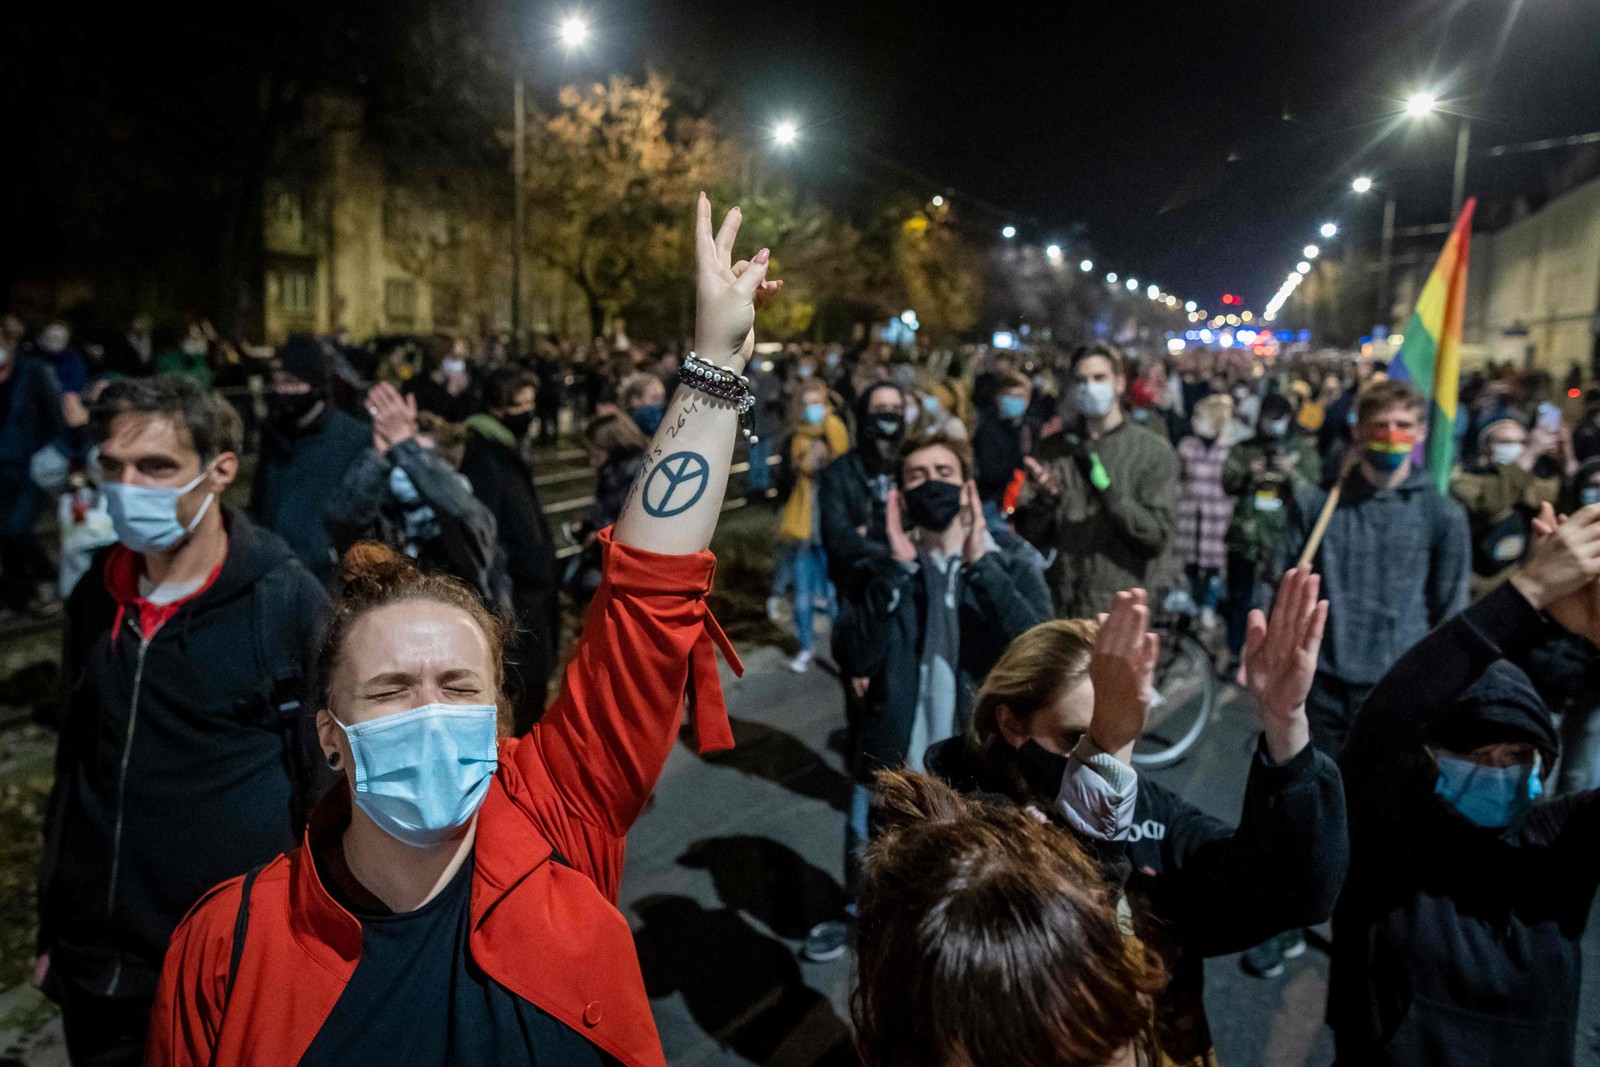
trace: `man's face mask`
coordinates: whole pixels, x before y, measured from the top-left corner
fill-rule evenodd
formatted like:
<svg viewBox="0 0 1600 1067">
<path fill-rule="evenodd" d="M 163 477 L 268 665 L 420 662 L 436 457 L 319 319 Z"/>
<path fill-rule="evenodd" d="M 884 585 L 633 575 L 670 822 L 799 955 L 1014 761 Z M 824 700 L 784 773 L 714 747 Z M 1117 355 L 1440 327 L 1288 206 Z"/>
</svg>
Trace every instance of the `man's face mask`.
<svg viewBox="0 0 1600 1067">
<path fill-rule="evenodd" d="M 913 524 L 937 532 L 947 530 L 960 511 L 962 486 L 930 479 L 917 486 L 903 491 L 907 516 Z"/>
<path fill-rule="evenodd" d="M 869 435 L 885 440 L 892 439 L 900 435 L 904 427 L 904 414 L 898 411 L 880 411 L 871 413 L 863 429 Z"/>
<path fill-rule="evenodd" d="M 291 427 L 299 424 L 322 398 L 314 389 L 303 392 L 290 392 L 272 391 L 267 398 L 269 415 L 273 422 L 281 427 Z"/>
<path fill-rule="evenodd" d="M 1445 804 L 1473 823 L 1484 828 L 1498 829 L 1510 826 L 1524 815 L 1543 792 L 1540 774 L 1542 759 L 1536 754 L 1533 762 L 1501 767 L 1490 766 L 1444 753 L 1437 753 L 1438 776 L 1433 791 Z"/>
<path fill-rule="evenodd" d="M 350 745 L 354 774 L 353 801 L 386 833 L 409 846 L 424 847 L 443 841 L 468 823 L 486 795 L 497 766 L 497 710 L 494 706 L 432 704 L 347 726 L 340 723 Z"/>
<path fill-rule="evenodd" d="M 1115 397 L 1114 385 L 1109 381 L 1079 382 L 1074 389 L 1074 405 L 1078 412 L 1089 417 L 1102 417 L 1111 410 Z"/>
<path fill-rule="evenodd" d="M 1022 418 L 1026 413 L 1028 406 L 1028 401 L 1026 397 L 1008 394 L 999 397 L 999 411 L 1002 418 L 1006 420 L 1014 420 Z"/>
<path fill-rule="evenodd" d="M 1289 420 L 1286 416 L 1274 419 L 1264 420 L 1261 424 L 1261 428 L 1266 435 L 1277 438 L 1285 435 L 1289 428 Z"/>
<path fill-rule="evenodd" d="M 1409 458 L 1416 444 L 1416 437 L 1412 432 L 1385 429 L 1375 431 L 1368 437 L 1364 450 L 1364 461 L 1375 470 L 1386 473 L 1398 470 Z"/>
<path fill-rule="evenodd" d="M 196 488 L 210 471 L 203 470 L 190 483 L 178 488 L 140 486 L 117 482 L 108 482 L 102 486 L 109 514 L 119 541 L 130 550 L 142 554 L 162 551 L 175 545 L 197 527 L 212 504 L 215 494 L 208 492 L 205 501 L 188 524 L 181 523 L 177 516 L 178 503 L 182 496 Z"/>
<path fill-rule="evenodd" d="M 510 431 L 514 438 L 520 441 L 527 435 L 531 427 L 534 415 L 531 411 L 512 414 L 507 414 L 501 417 L 500 421 Z M 660 420 L 658 415 L 657 420 L 658 425 Z"/>
<path fill-rule="evenodd" d="M 648 437 L 653 436 L 663 420 L 665 412 L 665 404 L 649 404 L 632 409 L 631 415 L 637 427 Z"/>
<path fill-rule="evenodd" d="M 1498 442 L 1490 445 L 1489 454 L 1492 463 L 1503 466 L 1515 463 L 1521 456 L 1526 446 L 1521 442 Z"/>
</svg>

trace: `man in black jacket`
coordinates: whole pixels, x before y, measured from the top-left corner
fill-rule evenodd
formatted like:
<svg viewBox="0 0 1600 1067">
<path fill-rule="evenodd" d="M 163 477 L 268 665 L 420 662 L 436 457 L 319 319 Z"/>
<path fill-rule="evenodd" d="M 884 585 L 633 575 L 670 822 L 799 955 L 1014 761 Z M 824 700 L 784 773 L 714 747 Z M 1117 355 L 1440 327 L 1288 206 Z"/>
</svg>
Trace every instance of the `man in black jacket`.
<svg viewBox="0 0 1600 1067">
<path fill-rule="evenodd" d="M 258 524 L 282 537 L 311 572 L 328 585 L 336 575 L 337 561 L 327 519 L 330 509 L 345 496 L 344 478 L 352 463 L 371 445 L 370 429 L 330 404 L 333 354 L 321 340 L 302 335 L 293 337 L 278 349 L 268 401 L 271 420 L 263 435 L 252 487 L 250 515 Z"/>
<path fill-rule="evenodd" d="M 888 558 L 885 520 L 887 499 L 894 482 L 895 463 L 904 432 L 905 395 L 897 385 L 882 382 L 868 390 L 855 406 L 855 447 L 830 463 L 819 476 L 818 493 L 821 509 L 821 532 L 828 560 L 829 576 L 838 590 L 842 608 L 853 601 L 862 584 L 855 572 L 858 564 Z"/>
<path fill-rule="evenodd" d="M 511 691 L 515 734 L 527 733 L 542 713 L 549 678 L 554 670 L 560 631 L 559 576 L 552 537 L 531 470 L 520 449 L 533 421 L 535 388 L 529 373 L 508 365 L 489 373 L 483 385 L 485 412 L 467 419 L 468 441 L 461 469 L 478 497 L 494 517 L 511 584 L 511 601 L 518 631 L 508 647 L 508 687 Z"/>
<path fill-rule="evenodd" d="M 1567 1066 L 1573 1063 L 1581 969 L 1580 944 L 1599 882 L 1600 790 L 1541 800 L 1547 773 L 1560 751 L 1549 708 L 1579 690 L 1584 670 L 1554 670 L 1553 643 L 1580 636 L 1592 662 L 1600 629 L 1600 505 L 1586 506 L 1558 528 L 1547 504 L 1529 560 L 1511 579 L 1421 639 L 1395 663 L 1359 710 L 1340 758 L 1349 805 L 1352 866 L 1335 914 L 1328 1014 L 1341 1064 Z"/>
<path fill-rule="evenodd" d="M 840 615 L 834 640 L 855 692 L 865 703 L 865 716 L 853 742 L 852 762 L 855 781 L 846 836 L 847 882 L 865 838 L 870 783 L 876 770 L 906 766 L 921 771 L 929 747 L 963 731 L 977 685 L 1013 638 L 1050 616 L 1050 596 L 1035 554 L 1018 552 L 986 529 L 973 478 L 972 450 L 966 441 L 937 432 L 908 440 L 901 448 L 897 488 L 890 493 L 886 511 L 887 556 L 858 564 L 867 577 L 853 610 Z M 841 954 L 848 934 L 843 923 L 822 923 L 807 937 L 807 957 L 824 960 Z"/>
<path fill-rule="evenodd" d="M 230 405 L 189 379 L 158 377 L 112 383 L 99 398 L 91 421 L 108 505 L 120 542 L 100 554 L 69 600 L 63 664 L 64 705 L 39 883 L 41 976 L 61 1004 L 68 1052 L 75 1063 L 138 1064 L 166 944 L 180 919 L 205 891 L 295 845 L 317 783 L 314 730 L 299 701 L 304 659 L 325 595 L 280 538 L 259 528 L 217 499 L 237 473 L 241 423 Z"/>
</svg>

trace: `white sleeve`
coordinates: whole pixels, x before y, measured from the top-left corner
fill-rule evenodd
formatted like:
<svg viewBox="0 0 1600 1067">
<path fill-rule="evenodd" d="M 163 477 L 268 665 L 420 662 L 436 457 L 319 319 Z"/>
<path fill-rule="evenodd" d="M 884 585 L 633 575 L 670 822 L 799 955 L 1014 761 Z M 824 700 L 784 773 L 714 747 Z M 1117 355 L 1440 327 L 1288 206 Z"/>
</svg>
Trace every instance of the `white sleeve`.
<svg viewBox="0 0 1600 1067">
<path fill-rule="evenodd" d="M 1071 826 L 1087 836 L 1104 840 L 1118 840 L 1126 837 L 1133 822 L 1138 776 L 1134 769 L 1099 748 L 1086 734 L 1073 749 L 1061 784 L 1056 803 L 1059 810 Z"/>
</svg>

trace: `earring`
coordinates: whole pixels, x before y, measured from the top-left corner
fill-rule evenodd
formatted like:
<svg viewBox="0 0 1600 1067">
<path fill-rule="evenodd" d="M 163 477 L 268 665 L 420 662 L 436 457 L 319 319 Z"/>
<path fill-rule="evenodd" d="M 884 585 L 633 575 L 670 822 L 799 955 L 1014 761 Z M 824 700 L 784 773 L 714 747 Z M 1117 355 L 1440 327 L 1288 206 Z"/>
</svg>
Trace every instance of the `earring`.
<svg viewBox="0 0 1600 1067">
<path fill-rule="evenodd" d="M 336 751 L 327 753 L 327 762 L 330 769 L 337 769 L 340 762 L 340 753 Z"/>
</svg>

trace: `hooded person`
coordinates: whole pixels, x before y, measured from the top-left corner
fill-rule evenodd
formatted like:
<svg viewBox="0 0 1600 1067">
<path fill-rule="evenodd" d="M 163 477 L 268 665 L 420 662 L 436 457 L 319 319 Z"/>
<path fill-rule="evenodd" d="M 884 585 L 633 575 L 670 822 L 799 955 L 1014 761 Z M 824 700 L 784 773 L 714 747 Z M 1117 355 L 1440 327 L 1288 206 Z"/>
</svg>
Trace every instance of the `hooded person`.
<svg viewBox="0 0 1600 1067">
<path fill-rule="evenodd" d="M 844 602 L 853 599 L 861 584 L 855 573 L 858 564 L 886 558 L 889 553 L 885 522 L 887 499 L 893 487 L 897 453 L 906 431 L 905 417 L 906 395 L 897 384 L 880 381 L 858 396 L 854 409 L 854 447 L 827 465 L 818 478 L 823 544 L 827 554 L 830 576 Z"/>
<path fill-rule="evenodd" d="M 1551 711 L 1593 692 L 1596 574 L 1600 574 L 1600 507 L 1587 507 L 1535 545 L 1525 566 L 1499 587 L 1428 634 L 1397 661 L 1357 713 L 1340 759 L 1350 814 L 1351 869 L 1334 915 L 1328 1016 L 1340 1062 L 1381 1065 L 1513 1063 L 1538 1067 L 1572 1064 L 1578 1017 L 1582 937 L 1600 880 L 1593 844 L 1600 825 L 1600 793 L 1590 789 L 1549 800 L 1545 781 L 1561 750 Z M 1545 509 L 1542 528 L 1555 529 L 1554 512 Z"/>
<path fill-rule="evenodd" d="M 334 356 L 323 342 L 307 335 L 295 335 L 277 349 L 267 401 L 269 415 L 253 480 L 249 513 L 258 524 L 280 535 L 312 573 L 328 584 L 333 578 L 337 560 L 332 529 L 331 508 L 345 497 L 346 478 L 355 463 L 371 446 L 372 435 L 369 427 L 334 407 L 330 400 Z"/>
<path fill-rule="evenodd" d="M 119 543 L 99 553 L 68 599 L 62 669 L 63 709 L 38 887 L 40 975 L 47 992 L 61 1004 L 67 1051 L 74 1063 L 139 1064 L 163 953 L 175 926 L 208 888 L 292 846 L 320 784 L 312 721 L 299 699 L 305 654 L 325 602 L 321 588 L 280 538 L 220 502 L 239 469 L 240 418 L 223 399 L 189 379 L 161 376 L 111 382 L 96 401 L 90 423 L 102 490 Z"/>
</svg>

